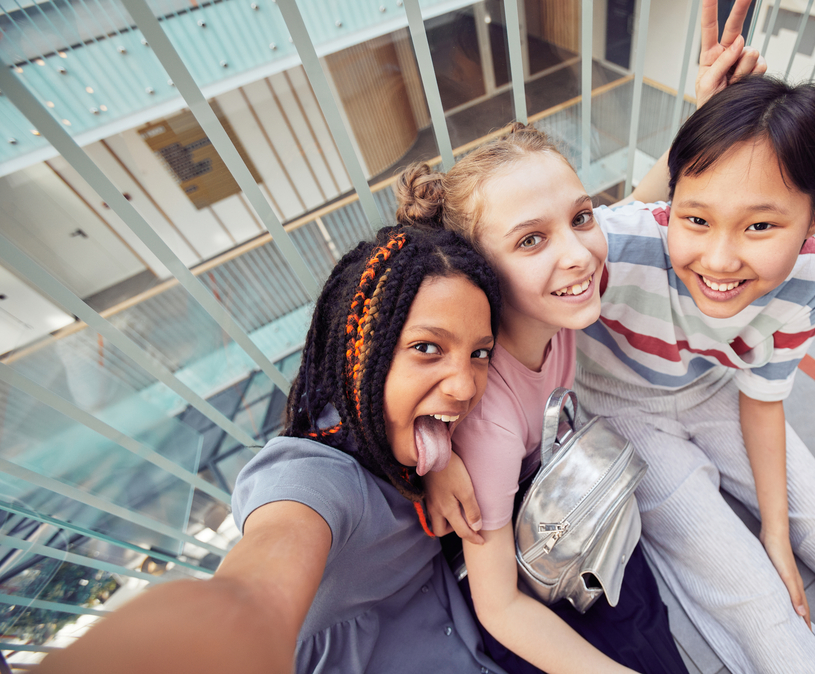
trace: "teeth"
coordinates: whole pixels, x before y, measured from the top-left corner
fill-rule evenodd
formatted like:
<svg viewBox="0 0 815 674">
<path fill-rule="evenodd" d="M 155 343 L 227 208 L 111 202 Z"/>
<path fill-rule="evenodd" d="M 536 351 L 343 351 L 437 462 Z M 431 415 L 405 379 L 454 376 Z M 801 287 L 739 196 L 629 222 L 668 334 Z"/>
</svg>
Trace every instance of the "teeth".
<svg viewBox="0 0 815 674">
<path fill-rule="evenodd" d="M 722 292 L 734 289 L 736 287 L 742 283 L 742 281 L 733 282 L 720 284 L 709 280 L 706 277 L 702 276 L 704 283 L 713 290 Z"/>
<path fill-rule="evenodd" d="M 432 417 L 446 423 L 448 422 L 452 422 L 457 421 L 460 415 L 451 416 L 438 414 L 433 414 Z"/>
<path fill-rule="evenodd" d="M 578 295 L 584 292 L 589 287 L 590 283 L 590 278 L 579 284 L 571 285 L 561 289 L 554 292 L 557 296 L 561 296 L 565 294 L 570 295 Z"/>
</svg>

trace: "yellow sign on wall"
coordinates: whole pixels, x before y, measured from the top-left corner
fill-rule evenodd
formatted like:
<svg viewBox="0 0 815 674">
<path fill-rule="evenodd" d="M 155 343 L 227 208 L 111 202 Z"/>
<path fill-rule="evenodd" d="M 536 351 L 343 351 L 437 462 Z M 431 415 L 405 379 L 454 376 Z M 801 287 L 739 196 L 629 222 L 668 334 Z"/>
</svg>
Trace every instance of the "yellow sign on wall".
<svg viewBox="0 0 815 674">
<path fill-rule="evenodd" d="M 165 166 L 197 209 L 202 209 L 240 191 L 239 186 L 191 112 L 187 111 L 168 119 L 154 121 L 138 130 L 140 135 Z M 213 107 L 222 125 L 257 183 L 262 181 L 227 119 L 214 103 Z"/>
</svg>

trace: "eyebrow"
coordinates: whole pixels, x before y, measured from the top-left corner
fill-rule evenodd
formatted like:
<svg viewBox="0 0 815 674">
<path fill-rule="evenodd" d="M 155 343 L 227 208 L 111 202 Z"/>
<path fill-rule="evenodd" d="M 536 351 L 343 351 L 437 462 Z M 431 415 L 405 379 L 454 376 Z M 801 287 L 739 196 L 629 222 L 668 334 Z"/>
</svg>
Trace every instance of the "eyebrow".
<svg viewBox="0 0 815 674">
<path fill-rule="evenodd" d="M 432 326 L 417 325 L 405 329 L 404 333 L 409 335 L 414 332 L 428 332 L 439 337 L 450 339 L 455 339 L 455 335 L 447 330 L 443 328 Z M 492 334 L 481 338 L 477 343 L 478 346 L 492 344 L 494 340 Z"/>
<path fill-rule="evenodd" d="M 742 205 L 744 209 L 750 212 L 767 212 L 787 215 L 788 211 L 771 202 L 750 205 Z M 708 209 L 710 204 L 692 199 L 686 199 L 676 203 L 676 207 L 685 208 Z"/>
<path fill-rule="evenodd" d="M 528 228 L 547 221 L 547 219 L 535 218 L 520 223 L 511 228 L 504 236 L 504 239 L 513 237 L 518 232 Z M 591 202 L 591 197 L 587 194 L 583 194 L 574 200 L 571 206 L 573 209 L 578 207 L 586 202 Z"/>
</svg>

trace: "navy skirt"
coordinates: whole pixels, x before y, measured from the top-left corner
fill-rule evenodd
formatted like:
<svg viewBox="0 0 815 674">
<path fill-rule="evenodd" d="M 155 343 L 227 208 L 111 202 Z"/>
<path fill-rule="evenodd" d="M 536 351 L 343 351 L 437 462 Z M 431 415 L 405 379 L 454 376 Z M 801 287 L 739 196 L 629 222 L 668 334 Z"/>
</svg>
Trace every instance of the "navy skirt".
<svg viewBox="0 0 815 674">
<path fill-rule="evenodd" d="M 615 661 L 643 674 L 689 674 L 670 632 L 667 609 L 661 599 L 655 577 L 646 561 L 644 553 L 638 543 L 627 564 L 617 607 L 611 607 L 603 595 L 582 615 L 565 599 L 549 607 L 588 642 Z M 542 674 L 540 670 L 504 647 L 485 630 L 476 617 L 487 654 L 509 674 Z M 441 538 L 445 554 L 449 560 L 461 549 L 461 541 L 454 533 Z M 471 611 L 475 615 L 468 580 L 465 576 L 459 585 Z M 531 478 L 520 486 L 516 503 L 516 513 Z"/>
</svg>

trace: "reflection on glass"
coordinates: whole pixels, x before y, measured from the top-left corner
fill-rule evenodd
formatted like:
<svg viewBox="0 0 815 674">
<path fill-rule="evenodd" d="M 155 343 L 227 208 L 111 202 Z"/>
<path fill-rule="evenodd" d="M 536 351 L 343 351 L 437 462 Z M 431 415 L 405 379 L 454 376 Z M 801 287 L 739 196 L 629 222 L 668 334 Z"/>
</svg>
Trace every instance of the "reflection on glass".
<svg viewBox="0 0 815 674">
<path fill-rule="evenodd" d="M 486 93 L 476 28 L 474 10 L 471 6 L 424 21 L 435 68 L 435 72 L 443 105 L 445 110 L 456 108 Z"/>
</svg>

